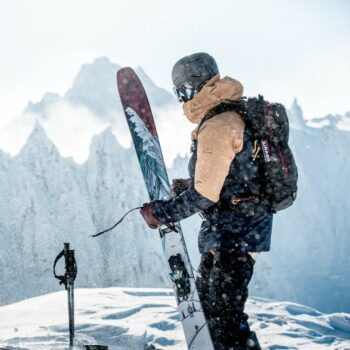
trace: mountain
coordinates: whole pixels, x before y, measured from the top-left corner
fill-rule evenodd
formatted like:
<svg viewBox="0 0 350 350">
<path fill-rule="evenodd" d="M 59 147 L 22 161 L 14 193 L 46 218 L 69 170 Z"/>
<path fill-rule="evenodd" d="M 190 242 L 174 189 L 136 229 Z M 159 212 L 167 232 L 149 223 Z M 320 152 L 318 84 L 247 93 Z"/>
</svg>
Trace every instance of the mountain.
<svg viewBox="0 0 350 350">
<path fill-rule="evenodd" d="M 304 118 L 302 110 L 296 98 L 295 98 L 292 103 L 291 107 L 288 111 L 288 115 L 290 127 L 294 129 L 304 130 L 307 127 L 306 122 Z"/>
<path fill-rule="evenodd" d="M 343 116 L 338 114 L 334 115 L 330 114 L 324 117 L 311 119 L 311 120 L 307 122 L 310 127 L 319 128 L 327 127 L 328 128 L 336 128 L 341 130 L 350 131 L 350 112 L 348 112 Z"/>
<path fill-rule="evenodd" d="M 116 73 L 122 66 L 113 63 L 106 57 L 101 57 L 96 59 L 90 64 L 84 64 L 74 79 L 72 87 L 62 96 L 55 93 L 46 93 L 40 102 L 36 103 L 29 102 L 23 113 L 34 113 L 42 118 L 46 116 L 50 107 L 56 103 L 64 101 L 75 106 L 84 106 L 100 118 L 113 122 L 115 115 L 115 111 L 121 110 L 121 105 L 117 95 L 116 80 Z M 170 105 L 175 103 L 175 98 L 167 91 L 157 86 L 140 66 L 136 71 L 148 92 L 148 95 L 152 106 L 159 107 Z"/>
<path fill-rule="evenodd" d="M 75 295 L 76 314 L 75 350 L 83 349 L 83 345 L 94 344 L 107 345 L 110 350 L 143 349 L 145 344 L 153 344 L 158 348 L 169 350 L 187 350 L 172 290 L 165 289 L 105 288 L 107 289 L 77 289 Z M 316 310 L 302 305 L 286 302 L 274 302 L 259 298 L 249 298 L 247 304 L 252 329 L 256 331 L 263 349 L 270 350 L 294 349 L 303 350 L 315 349 L 320 350 L 327 349 L 350 350 L 350 315 L 342 313 L 334 314 L 323 314 Z M 67 296 L 65 290 L 16 303 L 0 308 L 0 346 L 10 350 L 66 350 L 68 345 Z"/>
<path fill-rule="evenodd" d="M 5 288 L 0 288 L 0 300 L 2 304 L 56 290 L 58 286 L 52 275 L 53 259 L 63 247 L 63 242 L 70 242 L 77 252 L 77 259 L 81 277 L 78 285 L 83 287 L 110 286 L 167 286 L 163 257 L 157 234 L 148 230 L 139 217 L 134 214 L 114 232 L 95 240 L 89 236 L 111 225 L 131 206 L 136 206 L 147 200 L 137 160 L 132 150 L 123 150 L 109 129 L 93 139 L 89 160 L 82 165 L 78 165 L 69 158 L 61 157 L 56 147 L 47 137 L 41 126 L 37 124 L 20 153 L 12 158 L 2 152 L 0 191 L 2 199 L 0 204 L 1 224 L 0 238 L 7 249 L 2 249 L 0 256 L 0 282 Z"/>
<path fill-rule="evenodd" d="M 130 134 L 123 113 L 116 85 L 116 73 L 122 66 L 112 63 L 107 57 L 100 57 L 89 63 L 82 66 L 73 80 L 72 85 L 62 96 L 56 93 L 50 92 L 45 93 L 39 102 L 29 102 L 22 114 L 12 121 L 0 131 L 0 147 L 13 155 L 18 153 L 25 143 L 37 120 L 39 120 L 51 140 L 57 145 L 64 156 L 71 156 L 80 163 L 88 158 L 89 147 L 92 137 L 111 125 L 114 133 L 118 136 L 118 141 L 125 146 L 130 145 Z M 179 106 L 173 94 L 164 89 L 157 86 L 142 68 L 138 66 L 136 70 L 146 89 L 153 109 L 160 112 L 155 114 L 156 119 L 159 120 L 159 114 L 169 119 L 176 126 L 176 119 L 171 117 L 174 113 L 181 115 Z M 79 138 L 79 143 L 75 142 Z"/>
</svg>

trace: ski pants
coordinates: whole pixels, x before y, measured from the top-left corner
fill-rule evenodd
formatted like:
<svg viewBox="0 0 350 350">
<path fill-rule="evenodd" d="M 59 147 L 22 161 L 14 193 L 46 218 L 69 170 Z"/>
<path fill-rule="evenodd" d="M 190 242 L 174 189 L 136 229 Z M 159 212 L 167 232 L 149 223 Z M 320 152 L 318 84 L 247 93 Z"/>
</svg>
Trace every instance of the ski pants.
<svg viewBox="0 0 350 350">
<path fill-rule="evenodd" d="M 196 281 L 204 312 L 206 316 L 213 341 L 216 350 L 225 350 L 232 349 L 236 350 L 255 349 L 260 349 L 254 332 L 251 332 L 247 321 L 248 317 L 244 312 L 244 308 L 248 295 L 248 285 L 251 279 L 253 273 L 254 259 L 247 253 L 243 253 L 240 251 L 229 250 L 227 251 L 217 252 L 214 256 L 211 252 L 202 254 L 201 260 Z"/>
</svg>

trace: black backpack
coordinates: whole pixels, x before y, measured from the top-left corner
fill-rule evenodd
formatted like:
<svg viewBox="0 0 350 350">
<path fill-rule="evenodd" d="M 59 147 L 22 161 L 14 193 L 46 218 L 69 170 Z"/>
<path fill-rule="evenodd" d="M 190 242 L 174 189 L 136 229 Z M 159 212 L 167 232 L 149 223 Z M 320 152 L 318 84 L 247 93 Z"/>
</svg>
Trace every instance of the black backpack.
<svg viewBox="0 0 350 350">
<path fill-rule="evenodd" d="M 241 113 L 250 132 L 253 139 L 257 141 L 257 152 L 262 175 L 264 179 L 263 196 L 267 201 L 271 212 L 276 212 L 287 208 L 293 204 L 297 194 L 297 187 L 298 173 L 293 154 L 288 144 L 289 136 L 289 125 L 287 113 L 285 108 L 282 104 L 276 103 L 270 103 L 266 101 L 259 94 L 258 98 L 249 98 L 246 102 L 246 109 Z"/>
<path fill-rule="evenodd" d="M 261 200 L 264 207 L 269 211 L 273 213 L 287 208 L 293 204 L 297 194 L 297 182 L 298 176 L 297 167 L 291 150 L 288 144 L 289 134 L 289 126 L 288 117 L 284 106 L 277 103 L 270 103 L 266 101 L 259 94 L 258 98 L 253 98 L 243 99 L 237 102 L 229 102 L 223 103 L 211 110 L 202 120 L 197 130 L 199 130 L 202 124 L 209 119 L 218 114 L 229 111 L 234 111 L 240 114 L 243 118 L 255 146 L 253 159 L 258 162 L 261 175 L 263 179 L 263 187 L 261 195 Z"/>
</svg>

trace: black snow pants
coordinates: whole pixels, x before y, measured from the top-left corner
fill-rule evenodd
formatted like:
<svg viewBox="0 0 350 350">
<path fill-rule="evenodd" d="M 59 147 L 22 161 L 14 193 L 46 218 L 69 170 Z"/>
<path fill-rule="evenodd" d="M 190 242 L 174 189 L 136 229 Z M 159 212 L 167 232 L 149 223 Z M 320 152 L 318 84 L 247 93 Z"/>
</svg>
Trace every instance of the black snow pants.
<svg viewBox="0 0 350 350">
<path fill-rule="evenodd" d="M 248 285 L 251 279 L 253 272 L 254 260 L 249 254 L 230 250 L 215 253 L 215 257 L 212 253 L 206 253 L 202 254 L 201 261 L 196 282 L 204 311 L 207 319 L 215 348 L 215 350 L 261 350 L 261 349 L 254 332 L 251 332 L 247 321 L 248 317 L 244 312 L 244 308 L 248 295 Z"/>
</svg>

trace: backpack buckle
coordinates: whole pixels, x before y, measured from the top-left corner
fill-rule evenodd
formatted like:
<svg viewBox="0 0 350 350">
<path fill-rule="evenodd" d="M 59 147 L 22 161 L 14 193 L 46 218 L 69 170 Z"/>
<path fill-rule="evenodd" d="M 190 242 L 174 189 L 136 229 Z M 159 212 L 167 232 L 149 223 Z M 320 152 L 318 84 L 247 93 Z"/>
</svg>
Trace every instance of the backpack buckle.
<svg viewBox="0 0 350 350">
<path fill-rule="evenodd" d="M 234 198 L 230 200 L 231 204 L 236 205 L 242 202 L 248 201 L 255 200 L 259 197 L 253 195 L 251 196 L 238 198 Z"/>
</svg>

